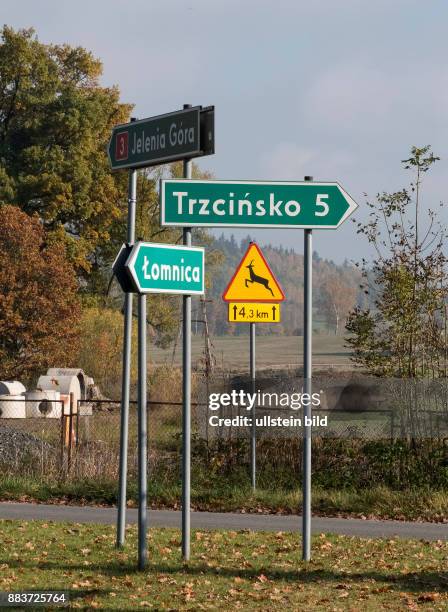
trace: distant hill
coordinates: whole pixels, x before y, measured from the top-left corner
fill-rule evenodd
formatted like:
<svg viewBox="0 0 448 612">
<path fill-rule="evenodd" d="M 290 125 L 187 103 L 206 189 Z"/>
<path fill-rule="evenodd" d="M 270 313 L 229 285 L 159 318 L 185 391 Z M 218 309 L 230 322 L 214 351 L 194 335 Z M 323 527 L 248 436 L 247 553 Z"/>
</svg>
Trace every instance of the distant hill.
<svg viewBox="0 0 448 612">
<path fill-rule="evenodd" d="M 341 265 L 321 258 L 315 251 L 313 257 L 313 296 L 314 328 L 319 333 L 341 334 L 344 330 L 345 319 L 349 310 L 356 304 L 363 304 L 363 295 L 359 288 L 361 280 L 359 270 L 347 262 Z M 302 335 L 303 311 L 303 256 L 295 253 L 292 249 L 287 249 L 270 245 L 263 247 L 262 251 L 279 282 L 286 296 L 286 300 L 282 306 L 282 323 L 272 325 L 262 324 L 258 325 L 257 333 L 296 335 Z M 221 295 L 245 252 L 251 239 L 249 235 L 238 243 L 233 236 L 226 238 L 222 235 L 218 238 L 214 238 L 207 248 L 222 252 L 224 259 L 222 265 L 213 267 L 211 286 L 207 291 L 207 299 L 212 301 L 206 304 L 210 330 L 213 335 L 236 335 L 248 333 L 248 325 L 227 323 L 227 305 L 223 302 Z M 192 318 L 201 318 L 197 311 Z"/>
</svg>

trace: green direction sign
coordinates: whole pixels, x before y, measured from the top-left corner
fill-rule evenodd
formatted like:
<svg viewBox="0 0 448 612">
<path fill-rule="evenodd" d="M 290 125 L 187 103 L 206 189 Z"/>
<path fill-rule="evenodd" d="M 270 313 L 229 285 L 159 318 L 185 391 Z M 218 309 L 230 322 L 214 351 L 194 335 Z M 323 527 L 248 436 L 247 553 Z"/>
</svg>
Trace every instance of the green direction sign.
<svg viewBox="0 0 448 612">
<path fill-rule="evenodd" d="M 205 226 L 277 228 L 305 228 L 336 229 L 357 208 L 357 204 L 345 190 L 336 182 L 280 182 L 161 179 L 161 226 Z"/>
<path fill-rule="evenodd" d="M 204 294 L 204 248 L 177 246 L 172 245 L 138 242 L 133 247 L 125 266 L 137 292 L 144 293 L 200 294 Z"/>
<path fill-rule="evenodd" d="M 194 157 L 214 153 L 214 107 L 203 108 L 199 106 L 116 126 L 113 130 L 108 147 L 108 154 L 112 170 L 127 168 L 145 167 L 169 162 L 179 159 Z"/>
</svg>

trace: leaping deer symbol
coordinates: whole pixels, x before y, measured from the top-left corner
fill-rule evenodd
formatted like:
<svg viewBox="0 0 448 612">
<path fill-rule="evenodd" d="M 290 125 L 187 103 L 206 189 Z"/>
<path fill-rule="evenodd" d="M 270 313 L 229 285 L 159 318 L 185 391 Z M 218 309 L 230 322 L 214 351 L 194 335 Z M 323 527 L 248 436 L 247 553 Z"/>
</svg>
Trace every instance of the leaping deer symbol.
<svg viewBox="0 0 448 612">
<path fill-rule="evenodd" d="M 251 260 L 250 264 L 245 267 L 249 269 L 250 278 L 245 279 L 245 285 L 247 289 L 248 283 L 251 284 L 257 283 L 262 285 L 274 295 L 273 291 L 269 286 L 269 279 L 260 276 L 254 273 L 253 269 L 254 267 L 254 260 Z"/>
</svg>

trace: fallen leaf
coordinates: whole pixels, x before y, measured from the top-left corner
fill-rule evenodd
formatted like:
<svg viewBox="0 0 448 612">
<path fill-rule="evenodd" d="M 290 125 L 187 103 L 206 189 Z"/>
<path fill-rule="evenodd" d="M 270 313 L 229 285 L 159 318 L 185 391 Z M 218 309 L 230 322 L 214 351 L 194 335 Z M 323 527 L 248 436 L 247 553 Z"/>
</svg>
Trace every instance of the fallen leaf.
<svg viewBox="0 0 448 612">
<path fill-rule="evenodd" d="M 440 593 L 436 592 L 430 592 L 426 593 L 422 593 L 418 598 L 417 601 L 422 602 L 430 602 L 435 601 L 440 597 Z"/>
</svg>

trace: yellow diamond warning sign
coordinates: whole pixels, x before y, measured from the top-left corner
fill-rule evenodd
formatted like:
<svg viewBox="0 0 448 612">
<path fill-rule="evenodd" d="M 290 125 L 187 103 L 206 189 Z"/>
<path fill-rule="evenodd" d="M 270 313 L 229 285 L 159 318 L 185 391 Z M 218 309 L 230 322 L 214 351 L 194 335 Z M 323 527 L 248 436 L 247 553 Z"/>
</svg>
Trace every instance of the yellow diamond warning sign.
<svg viewBox="0 0 448 612">
<path fill-rule="evenodd" d="M 231 302 L 279 302 L 285 299 L 282 289 L 273 274 L 260 249 L 255 243 L 250 243 L 246 253 L 240 263 L 222 296 L 224 301 Z"/>
</svg>

